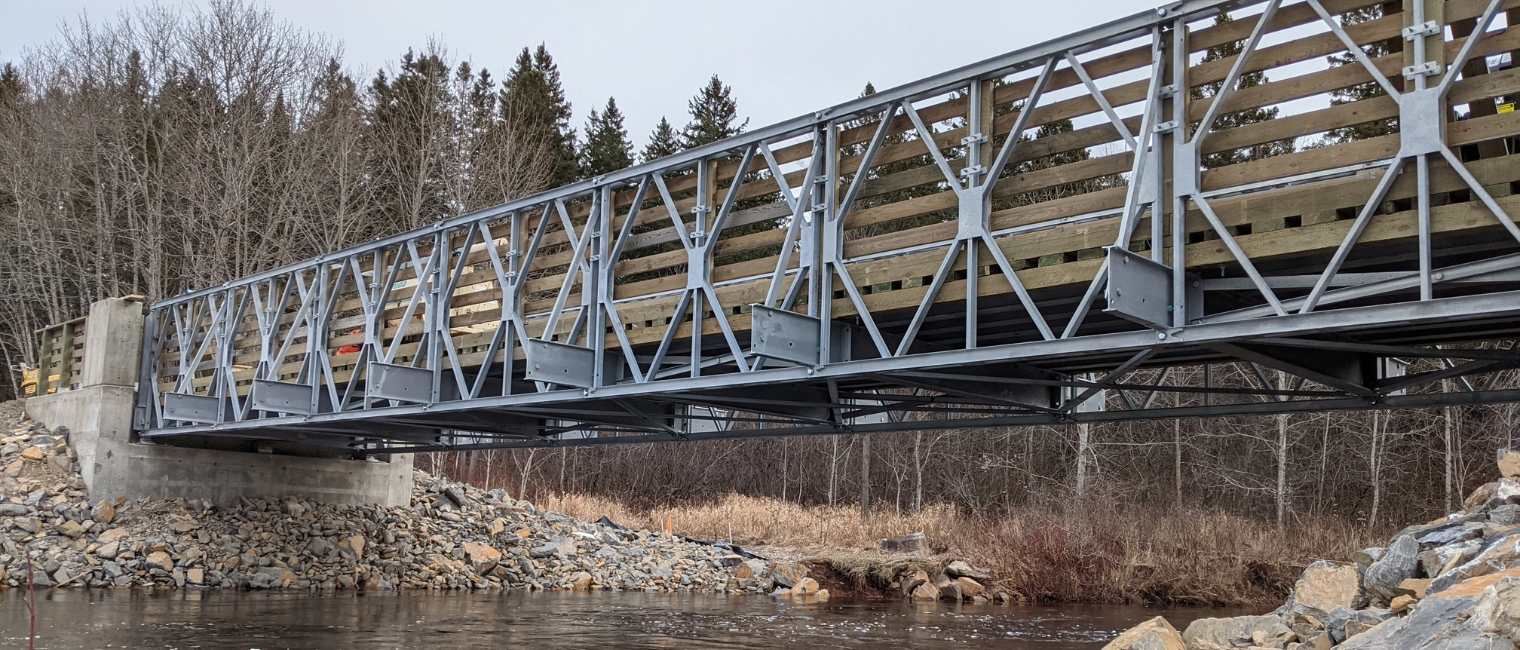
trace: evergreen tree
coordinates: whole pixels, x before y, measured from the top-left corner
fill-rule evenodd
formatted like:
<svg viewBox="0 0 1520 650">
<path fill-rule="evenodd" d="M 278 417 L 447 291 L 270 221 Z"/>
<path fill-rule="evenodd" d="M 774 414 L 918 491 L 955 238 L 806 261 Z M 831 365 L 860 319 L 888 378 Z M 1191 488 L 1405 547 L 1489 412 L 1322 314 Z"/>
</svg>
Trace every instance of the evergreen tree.
<svg viewBox="0 0 1520 650">
<path fill-rule="evenodd" d="M 1201 162 L 1204 168 L 1211 169 L 1294 152 L 1294 139 L 1284 139 L 1235 150 L 1224 151 L 1203 155 Z M 1216 132 L 1275 119 L 1279 111 L 1276 107 L 1264 108 L 1258 107 L 1232 113 L 1217 115 L 1211 129 Z M 1202 59 L 1205 63 L 1237 56 L 1243 51 L 1243 42 L 1232 41 L 1208 49 Z M 1242 74 L 1236 89 L 1253 87 L 1269 82 L 1263 71 Z M 1216 96 L 1222 88 L 1222 82 L 1213 82 L 1194 89 L 1191 93 L 1193 99 L 1198 100 Z M 1215 25 L 1223 25 L 1234 20 L 1226 13 L 1220 13 L 1215 20 Z"/>
<path fill-rule="evenodd" d="M 682 149 L 680 139 L 666 118 L 662 116 L 660 121 L 652 132 L 646 145 L 640 155 L 641 160 L 645 162 L 677 153 Z"/>
<path fill-rule="evenodd" d="M 554 187 L 571 183 L 578 179 L 580 173 L 575 130 L 570 127 L 571 105 L 565 97 L 557 67 L 544 45 L 540 44 L 535 51 L 523 48 L 502 87 L 501 104 L 504 118 L 514 122 L 530 142 L 536 142 L 545 148 L 550 166 L 549 186 Z"/>
<path fill-rule="evenodd" d="M 26 87 L 18 69 L 12 63 L 6 63 L 0 70 L 0 106 L 16 101 L 25 94 Z"/>
<path fill-rule="evenodd" d="M 938 181 L 858 199 L 855 209 L 882 205 L 934 194 L 944 190 Z M 936 164 L 931 156 L 926 153 L 885 164 L 874 165 L 869 172 L 871 180 Z M 932 213 L 907 220 L 898 225 L 906 228 L 942 221 L 955 210 Z M 870 133 L 874 137 L 874 130 L 881 120 L 881 114 L 874 111 L 870 114 L 845 125 L 847 129 L 871 125 Z M 916 133 L 910 131 L 911 136 L 900 132 L 888 134 L 883 140 L 882 149 L 890 148 L 916 139 Z M 869 143 L 859 143 L 842 148 L 842 154 L 846 156 L 864 155 Z M 868 82 L 859 97 L 869 96 L 876 93 L 874 85 Z"/>
<path fill-rule="evenodd" d="M 1326 143 L 1342 143 L 1390 134 L 1398 131 L 1398 118 L 1385 118 L 1359 124 L 1333 129 L 1326 136 Z M 1331 92 L 1331 106 L 1337 106 L 1387 95 L 1381 84 L 1374 81 L 1364 83 Z M 1342 15 L 1342 25 L 1347 27 L 1381 18 L 1385 15 L 1381 4 L 1348 11 Z M 1402 40 L 1395 38 L 1366 45 L 1362 48 L 1369 58 L 1375 59 L 1401 50 Z M 1351 65 L 1360 67 L 1359 63 L 1351 52 L 1328 56 L 1331 66 Z"/>
<path fill-rule="evenodd" d="M 631 166 L 633 162 L 632 144 L 628 139 L 627 132 L 624 126 L 624 117 L 616 105 L 614 97 L 609 99 L 605 109 L 599 114 L 594 108 L 591 112 L 585 130 L 586 140 L 581 152 L 582 177 L 594 177 Z"/>
<path fill-rule="evenodd" d="M 721 81 L 715 73 L 710 80 L 688 104 L 691 120 L 683 130 L 681 138 L 684 148 L 691 149 L 742 133 L 748 123 L 747 119 L 737 123 L 737 102 L 732 96 L 732 89 Z"/>
<path fill-rule="evenodd" d="M 370 88 L 372 106 L 369 117 L 371 130 L 381 153 L 372 160 L 372 173 L 377 202 L 389 221 L 402 227 L 416 227 L 450 213 L 447 197 L 442 143 L 450 117 L 448 111 L 453 99 L 449 94 L 450 67 L 436 54 L 417 55 L 410 49 L 403 57 L 393 79 L 383 70 L 379 71 Z"/>
</svg>

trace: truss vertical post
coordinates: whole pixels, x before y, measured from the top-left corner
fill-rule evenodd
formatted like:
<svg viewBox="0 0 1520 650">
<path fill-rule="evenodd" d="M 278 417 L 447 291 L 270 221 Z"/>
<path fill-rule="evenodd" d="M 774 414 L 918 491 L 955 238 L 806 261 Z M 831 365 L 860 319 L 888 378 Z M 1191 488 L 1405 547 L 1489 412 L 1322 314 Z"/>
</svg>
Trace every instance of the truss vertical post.
<svg viewBox="0 0 1520 650">
<path fill-rule="evenodd" d="M 137 374 L 138 386 L 133 417 L 133 429 L 140 431 L 158 426 L 160 422 L 157 411 L 158 373 L 159 358 L 162 351 L 161 330 L 162 332 L 161 312 L 149 310 L 144 321 L 141 349 L 142 353 Z M 39 386 L 42 379 L 43 371 L 39 371 Z"/>
<path fill-rule="evenodd" d="M 610 259 L 612 237 L 610 229 L 612 209 L 612 194 L 610 185 L 603 185 L 592 192 L 592 206 L 588 215 L 588 228 L 593 228 L 587 280 L 590 288 L 583 286 L 582 293 L 589 296 L 588 307 L 590 311 L 586 329 L 586 343 L 595 353 L 593 362 L 592 391 L 603 386 L 606 373 L 606 356 L 607 292 L 612 282 L 612 270 L 615 266 L 615 260 Z"/>
<path fill-rule="evenodd" d="M 1171 129 L 1164 137 L 1170 141 L 1163 179 L 1171 181 L 1171 243 L 1172 293 L 1175 298 L 1171 325 L 1178 328 L 1186 326 L 1187 305 L 1186 248 L 1187 238 L 1186 221 L 1187 201 L 1177 190 L 1176 179 L 1183 174 L 1196 174 L 1196 162 L 1186 154 L 1188 123 L 1188 104 L 1189 92 L 1187 51 L 1187 26 L 1185 18 L 1174 20 L 1171 33 L 1172 43 L 1170 61 L 1171 83 Z M 1158 201 L 1165 188 L 1158 186 Z"/>
<path fill-rule="evenodd" d="M 959 202 L 976 200 L 979 235 L 987 231 L 990 197 L 978 190 L 984 183 L 990 183 L 994 180 L 988 176 L 993 148 L 990 135 L 994 111 L 992 81 L 973 79 L 969 84 L 967 132 L 966 138 L 968 163 L 963 170 L 967 191 L 957 193 Z M 964 347 L 971 350 L 977 347 L 979 320 L 980 247 L 976 239 L 970 239 L 965 244 L 966 273 L 965 294 L 965 332 Z M 962 209 L 957 216 L 963 219 L 970 215 Z"/>
<path fill-rule="evenodd" d="M 824 174 L 816 181 L 822 184 L 822 216 L 815 212 L 814 220 L 819 223 L 819 238 L 815 240 L 820 257 L 818 268 L 818 281 L 811 289 L 817 308 L 808 310 L 819 319 L 819 366 L 826 365 L 832 358 L 831 332 L 834 273 L 831 261 L 838 258 L 842 244 L 839 234 L 843 226 L 838 220 L 839 137 L 839 124 L 834 119 L 826 123 L 824 152 L 825 160 Z"/>
<path fill-rule="evenodd" d="M 425 303 L 427 334 L 423 337 L 426 347 L 426 357 L 420 366 L 415 358 L 412 367 L 424 367 L 431 372 L 431 382 L 429 396 L 430 404 L 440 401 L 442 383 L 441 362 L 442 356 L 439 342 L 440 330 L 443 326 L 439 316 L 446 298 L 442 294 L 444 269 L 449 259 L 450 239 L 447 231 L 440 231 L 435 235 L 432 255 L 433 261 L 428 279 L 424 282 L 419 281 L 418 291 L 426 291 Z M 419 359 L 423 355 L 419 349 Z"/>
</svg>

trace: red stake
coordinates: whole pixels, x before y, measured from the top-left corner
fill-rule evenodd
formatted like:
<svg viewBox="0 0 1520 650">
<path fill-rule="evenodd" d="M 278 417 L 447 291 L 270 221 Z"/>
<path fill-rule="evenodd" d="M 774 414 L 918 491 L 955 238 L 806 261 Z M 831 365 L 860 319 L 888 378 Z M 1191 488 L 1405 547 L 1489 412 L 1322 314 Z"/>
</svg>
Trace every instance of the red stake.
<svg viewBox="0 0 1520 650">
<path fill-rule="evenodd" d="M 29 623 L 29 639 L 28 650 L 34 650 L 35 626 L 35 598 L 34 575 L 31 559 L 29 553 L 27 556 L 28 580 L 28 599 Z"/>
</svg>

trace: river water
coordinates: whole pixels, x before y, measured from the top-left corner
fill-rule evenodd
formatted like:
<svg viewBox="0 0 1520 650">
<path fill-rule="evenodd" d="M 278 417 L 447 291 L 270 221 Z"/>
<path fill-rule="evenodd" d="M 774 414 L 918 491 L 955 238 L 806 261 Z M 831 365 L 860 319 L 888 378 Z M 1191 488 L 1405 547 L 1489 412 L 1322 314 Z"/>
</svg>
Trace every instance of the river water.
<svg viewBox="0 0 1520 650">
<path fill-rule="evenodd" d="M 186 648 L 264 650 L 291 648 L 653 648 L 906 647 L 927 649 L 989 647 L 1023 650 L 1100 648 L 1122 630 L 1161 613 L 1180 628 L 1195 617 L 1231 615 L 1208 609 L 1152 609 L 1135 606 L 1018 606 L 921 604 L 835 600 L 823 603 L 802 603 L 765 597 L 636 593 L 378 594 L 286 594 L 263 592 L 146 592 L 57 590 L 37 593 L 37 648 Z M 24 589 L 0 592 L 0 648 L 26 648 L 28 621 Z"/>
</svg>

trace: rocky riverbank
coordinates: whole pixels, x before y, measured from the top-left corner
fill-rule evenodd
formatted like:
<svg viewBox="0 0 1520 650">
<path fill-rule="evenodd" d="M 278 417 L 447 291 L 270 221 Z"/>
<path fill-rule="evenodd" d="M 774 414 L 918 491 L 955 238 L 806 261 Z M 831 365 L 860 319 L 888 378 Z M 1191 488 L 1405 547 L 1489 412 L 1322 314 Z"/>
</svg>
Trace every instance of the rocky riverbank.
<svg viewBox="0 0 1520 650">
<path fill-rule="evenodd" d="M 723 546 L 697 543 L 667 532 L 624 529 L 608 522 L 592 523 L 536 508 L 532 503 L 512 499 L 502 490 L 485 491 L 417 471 L 409 507 L 339 506 L 296 500 L 243 500 L 236 508 L 217 508 L 199 499 L 89 501 L 65 432 L 22 419 L 18 402 L 0 404 L 0 586 L 83 587 L 87 588 L 371 590 L 416 589 L 467 590 L 623 590 L 746 593 L 828 599 L 802 565 L 742 556 Z"/>
<path fill-rule="evenodd" d="M 1387 546 L 1363 549 L 1348 562 L 1317 561 L 1303 571 L 1286 603 L 1267 615 L 1195 620 L 1180 633 L 1161 616 L 1128 630 L 1106 646 L 1104 650 L 1221 650 L 1245 648 L 1291 650 L 1514 650 L 1520 642 L 1520 451 L 1502 451 L 1498 463 L 1502 479 L 1481 487 L 1464 501 L 1464 510 L 1427 523 L 1410 526 L 1392 537 Z"/>
</svg>

